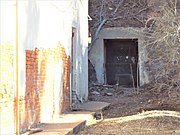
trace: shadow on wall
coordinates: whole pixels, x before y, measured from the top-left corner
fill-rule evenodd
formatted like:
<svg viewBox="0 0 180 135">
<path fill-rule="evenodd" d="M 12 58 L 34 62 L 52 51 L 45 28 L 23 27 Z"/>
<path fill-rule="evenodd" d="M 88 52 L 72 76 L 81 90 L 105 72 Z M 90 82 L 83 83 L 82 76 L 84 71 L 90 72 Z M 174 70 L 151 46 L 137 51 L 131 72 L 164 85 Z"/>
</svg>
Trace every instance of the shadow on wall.
<svg viewBox="0 0 180 135">
<path fill-rule="evenodd" d="M 87 43 L 88 45 L 88 41 L 85 40 L 85 35 L 88 35 L 88 31 L 85 29 L 83 29 L 86 23 L 88 26 L 88 22 L 87 24 L 86 19 L 81 19 L 84 18 L 82 17 L 87 15 L 81 13 L 82 9 L 77 11 L 77 22 L 79 22 L 77 28 L 78 28 L 77 31 L 78 34 L 77 35 L 78 45 L 77 43 L 76 48 L 75 50 L 77 55 L 76 56 L 74 59 L 75 59 L 77 64 L 76 67 L 77 67 L 76 72 L 76 78 L 80 81 L 78 82 L 77 83 L 76 90 L 77 98 L 78 102 L 82 102 L 86 101 L 88 97 L 88 88 L 86 88 L 88 84 L 81 82 L 86 82 L 86 80 L 88 76 L 89 75 L 84 73 L 87 73 L 86 69 L 88 69 L 88 64 L 87 59 L 88 49 L 83 46 L 84 45 Z M 85 91 L 86 89 L 87 91 Z M 84 17 L 85 18 L 87 17 Z"/>
<path fill-rule="evenodd" d="M 63 95 L 63 83 L 64 79 L 63 81 L 64 75 L 64 70 L 63 66 L 64 68 L 63 61 L 61 59 L 57 59 L 57 64 L 55 65 L 54 76 L 54 104 L 53 113 L 53 117 L 55 117 L 59 115 L 60 114 L 61 114 L 62 103 Z"/>
<path fill-rule="evenodd" d="M 36 46 L 37 44 L 39 29 L 39 24 L 40 16 L 40 12 L 38 8 L 36 0 L 28 0 L 27 15 L 27 30 L 26 37 L 24 43 L 24 48 L 34 48 L 35 44 Z"/>
<path fill-rule="evenodd" d="M 61 57 L 59 58 L 62 59 L 64 67 L 63 68 L 64 72 L 63 73 L 63 87 L 62 98 L 62 102 L 59 104 L 61 104 L 60 113 L 68 111 L 70 111 L 70 56 L 67 56 L 64 48 L 60 43 L 58 46 L 59 52 L 58 50 L 59 54 L 57 54 Z"/>
</svg>

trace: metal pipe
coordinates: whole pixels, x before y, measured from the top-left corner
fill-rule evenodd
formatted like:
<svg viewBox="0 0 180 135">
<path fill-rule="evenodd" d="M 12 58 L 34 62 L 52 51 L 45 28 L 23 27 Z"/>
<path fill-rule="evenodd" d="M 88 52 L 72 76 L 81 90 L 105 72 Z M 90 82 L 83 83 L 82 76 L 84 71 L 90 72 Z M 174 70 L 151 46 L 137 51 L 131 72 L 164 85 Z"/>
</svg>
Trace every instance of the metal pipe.
<svg viewBox="0 0 180 135">
<path fill-rule="evenodd" d="M 15 117 L 16 121 L 15 123 L 16 125 L 16 135 L 19 135 L 19 98 L 18 83 L 19 83 L 18 80 L 18 0 L 16 0 L 16 90 L 15 105 L 15 110 L 16 110 L 15 114 L 16 118 Z"/>
</svg>

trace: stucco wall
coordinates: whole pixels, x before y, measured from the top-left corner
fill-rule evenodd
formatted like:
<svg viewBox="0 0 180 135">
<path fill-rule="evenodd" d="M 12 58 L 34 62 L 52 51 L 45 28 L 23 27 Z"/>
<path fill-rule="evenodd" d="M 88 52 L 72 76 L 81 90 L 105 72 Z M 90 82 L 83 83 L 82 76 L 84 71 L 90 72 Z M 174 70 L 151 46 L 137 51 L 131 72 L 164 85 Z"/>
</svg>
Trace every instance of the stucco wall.
<svg viewBox="0 0 180 135">
<path fill-rule="evenodd" d="M 15 92 L 15 52 L 14 54 L 15 48 L 15 14 L 15 5 L 14 7 L 15 2 L 8 2 L 0 1 L 0 134 L 14 134 L 15 132 L 15 116 L 14 118 L 15 112 L 14 104 L 15 102 L 14 98 Z"/>
<path fill-rule="evenodd" d="M 71 57 L 71 45 L 72 27 L 76 29 L 77 33 L 76 40 L 76 46 L 75 50 L 77 55 L 75 57 L 76 61 L 75 74 L 77 74 L 76 89 L 79 99 L 83 99 L 87 100 L 88 92 L 88 79 L 87 81 L 88 76 L 87 67 L 88 67 L 87 60 L 87 46 L 88 24 L 87 20 L 88 10 L 88 0 L 83 0 L 82 3 L 80 1 L 64 0 L 59 1 L 53 0 L 55 1 L 48 1 L 34 0 L 27 3 L 23 2 L 21 7 L 23 11 L 28 11 L 25 15 L 27 17 L 27 21 L 25 25 L 27 30 L 25 31 L 26 35 L 24 39 L 23 43 L 26 49 L 43 48 L 56 48 L 59 41 L 65 49 L 66 54 Z M 82 85 L 81 82 L 85 82 Z M 24 13 L 26 12 L 21 12 Z"/>
<path fill-rule="evenodd" d="M 104 52 L 105 52 L 104 48 L 104 44 L 103 40 L 106 39 L 138 39 L 139 61 L 140 86 L 149 82 L 148 73 L 148 72 L 145 65 L 146 61 L 147 61 L 146 50 L 143 43 L 144 41 L 144 37 L 140 34 L 143 30 L 144 29 L 136 28 L 121 28 L 115 27 L 117 28 L 106 28 L 100 31 L 99 38 L 98 38 L 95 43 L 89 54 L 89 58 L 91 62 L 95 68 L 97 79 L 99 83 L 105 83 L 105 66 L 104 68 L 105 62 L 105 56 Z"/>
<path fill-rule="evenodd" d="M 77 76 L 75 82 L 76 80 L 76 85 L 75 90 L 77 94 L 79 99 L 87 100 L 88 96 L 88 56 L 87 52 L 88 40 L 88 0 L 59 0 L 61 1 L 54 0 L 50 1 L 34 0 L 30 0 L 24 1 L 18 0 L 18 16 L 19 30 L 18 34 L 19 38 L 19 54 L 18 52 L 19 59 L 18 63 L 19 67 L 19 93 L 22 100 L 20 107 L 21 110 L 24 110 L 26 106 L 26 111 L 33 112 L 33 108 L 29 106 L 29 109 L 26 105 L 27 101 L 31 100 L 33 104 L 35 103 L 33 99 L 28 99 L 25 101 L 25 97 L 28 98 L 27 93 L 33 93 L 34 90 L 38 90 L 35 86 L 31 87 L 31 84 L 33 84 L 33 79 L 29 79 L 28 77 L 32 78 L 36 78 L 37 74 L 35 74 L 33 68 L 39 61 L 34 59 L 33 51 L 38 50 L 44 54 L 42 55 L 48 56 L 53 53 L 46 64 L 51 66 L 45 66 L 45 70 L 51 71 L 51 67 L 53 67 L 52 74 L 49 72 L 48 77 L 50 77 L 51 88 L 46 85 L 46 90 L 51 91 L 58 90 L 62 89 L 66 90 L 64 96 L 66 99 L 64 104 L 70 108 L 69 104 L 71 96 L 69 82 L 70 80 L 70 66 L 69 64 L 71 57 L 72 59 L 71 52 L 72 27 L 76 29 L 76 38 L 75 40 L 76 44 L 74 60 L 76 61 L 76 66 L 74 72 Z M 12 44 L 13 61 L 15 65 L 15 48 L 16 26 L 16 5 L 15 1 L 0 1 L 0 45 Z M 56 54 L 59 43 L 61 44 L 61 48 L 63 48 L 66 55 L 67 60 L 65 63 L 61 64 L 57 62 L 51 64 L 51 59 L 54 60 L 54 56 L 59 56 Z M 21 131 L 27 128 L 29 124 L 35 124 L 31 121 L 34 116 L 29 113 L 27 123 L 25 115 L 21 114 L 20 119 L 26 124 L 21 126 Z M 7 126 L 6 129 L 0 131 L 0 134 L 13 134 L 14 132 L 14 120 L 10 117 L 12 120 L 8 125 L 12 125 L 13 130 L 9 133 L 7 123 L 3 126 L 3 123 L 0 123 L 0 129 L 1 127 Z M 15 95 L 13 95 L 12 99 L 7 101 L 7 105 L 6 110 L 9 110 L 14 117 L 14 108 L 10 107 L 14 104 L 14 99 Z M 39 122 L 44 121 L 50 118 L 49 113 L 47 117 L 43 114 L 38 114 L 36 115 L 43 119 L 34 122 Z M 15 79 L 12 83 L 11 93 L 15 93 Z M 62 78 L 68 76 L 63 83 L 61 82 Z M 32 72 L 27 76 L 29 68 Z M 0 111 L 1 116 L 1 110 L 5 109 L 2 105 Z M 49 50 L 54 50 L 54 52 L 49 53 Z M 29 51 L 33 53 L 28 56 L 30 54 L 26 52 Z M 54 102 L 51 98 L 50 104 Z M 55 75 L 56 70 L 59 76 Z M 52 112 L 53 112 L 52 108 L 48 112 Z M 8 120 L 1 119 L 3 122 Z M 37 76 L 41 79 L 43 76 Z M 15 67 L 12 71 L 15 72 Z M 41 89 L 42 92 L 45 89 Z M 0 72 L 3 73 L 2 69 Z M 64 71 L 62 74 L 61 70 Z M 1 118 L 7 118 L 5 117 L 0 117 Z M 12 76 L 11 78 L 16 77 Z M 65 83 L 68 83 L 66 86 Z"/>
<path fill-rule="evenodd" d="M 25 88 L 25 82 L 22 80 L 25 80 L 25 50 L 32 50 L 36 48 L 43 49 L 52 48 L 56 48 L 59 41 L 65 49 L 66 54 L 70 56 L 71 54 L 71 46 L 72 26 L 77 30 L 76 47 L 76 54 L 75 58 L 77 63 L 76 71 L 78 76 L 77 79 L 77 87 L 78 95 L 83 98 L 87 99 L 87 88 L 88 82 L 86 78 L 88 78 L 88 73 L 87 69 L 88 65 L 87 57 L 88 35 L 88 22 L 87 18 L 88 14 L 88 0 L 82 0 L 82 2 L 75 0 L 76 1 L 69 0 L 65 0 L 57 1 L 55 0 L 51 1 L 31 0 L 26 1 L 19 1 L 19 58 L 20 56 L 19 65 L 19 71 L 21 72 L 20 77 L 20 86 L 22 90 Z M 15 1 L 10 2 L 5 1 L 1 1 L 1 43 L 11 42 L 15 43 Z M 83 81 L 83 85 L 79 84 Z M 20 94 L 24 95 L 24 91 Z"/>
</svg>

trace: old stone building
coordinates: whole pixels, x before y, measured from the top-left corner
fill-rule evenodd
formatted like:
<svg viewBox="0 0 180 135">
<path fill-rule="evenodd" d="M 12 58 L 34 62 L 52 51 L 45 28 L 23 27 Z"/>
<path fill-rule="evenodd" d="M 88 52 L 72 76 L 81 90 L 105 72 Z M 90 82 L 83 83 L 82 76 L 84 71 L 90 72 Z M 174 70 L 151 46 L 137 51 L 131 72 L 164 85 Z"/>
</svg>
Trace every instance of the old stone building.
<svg viewBox="0 0 180 135">
<path fill-rule="evenodd" d="M 156 78 L 157 73 L 164 68 L 164 64 L 158 62 L 158 57 L 163 56 L 159 51 L 158 53 L 158 48 L 149 47 L 148 43 L 150 39 L 147 35 L 151 29 L 158 29 L 155 24 L 154 26 L 155 20 L 151 18 L 162 18 L 159 24 L 157 22 L 157 25 L 163 24 L 164 26 L 170 18 L 165 18 L 164 15 L 168 9 L 172 8 L 174 12 L 170 15 L 172 20 L 175 19 L 178 23 L 179 19 L 176 19 L 179 13 L 179 1 L 175 1 L 143 0 L 102 0 L 98 1 L 94 0 L 89 0 L 89 12 L 92 19 L 89 21 L 90 31 L 92 38 L 91 46 L 89 48 L 89 59 L 91 63 L 94 68 L 97 80 L 99 83 L 112 84 L 112 85 L 117 84 L 130 87 L 135 86 L 135 87 L 144 85 L 152 81 Z M 162 31 L 163 27 L 158 31 Z M 179 59 L 176 55 L 175 58 Z M 178 25 L 174 27 L 180 27 Z M 153 58 L 153 62 L 151 61 Z"/>
</svg>

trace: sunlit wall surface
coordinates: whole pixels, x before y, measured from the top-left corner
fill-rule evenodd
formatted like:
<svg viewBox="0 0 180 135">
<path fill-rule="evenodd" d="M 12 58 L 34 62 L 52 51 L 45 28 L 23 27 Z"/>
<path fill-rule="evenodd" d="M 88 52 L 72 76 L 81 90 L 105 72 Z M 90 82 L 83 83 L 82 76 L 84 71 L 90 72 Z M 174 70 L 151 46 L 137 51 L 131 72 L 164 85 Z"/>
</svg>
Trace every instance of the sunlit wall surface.
<svg viewBox="0 0 180 135">
<path fill-rule="evenodd" d="M 70 108 L 70 103 L 71 93 L 70 86 L 72 82 L 70 82 L 70 67 L 72 56 L 72 28 L 76 29 L 76 33 L 75 46 L 74 50 L 77 54 L 73 58 L 76 64 L 73 71 L 74 76 L 76 76 L 75 85 L 77 86 L 74 86 L 78 99 L 83 101 L 87 100 L 88 92 L 88 56 L 87 52 L 88 40 L 88 0 L 49 0 L 45 1 L 39 0 L 18 0 L 18 14 L 19 30 L 18 34 L 19 38 L 19 42 L 18 46 L 19 50 L 19 59 L 18 63 L 19 67 L 19 81 L 20 105 L 20 123 L 21 131 L 25 131 L 28 127 L 51 118 L 56 113 L 58 114 Z M 16 7 L 15 0 L 10 1 L 0 0 L 0 43 L 1 47 L 0 54 L 0 60 L 1 68 L 0 72 L 1 76 L 0 85 L 0 115 L 1 120 L 0 127 L 0 134 L 9 134 L 14 132 L 14 108 L 15 78 L 14 74 L 15 72 L 15 59 L 16 15 Z M 6 112 L 12 113 L 6 117 L 5 116 Z M 47 112 L 47 105 L 50 108 Z M 11 127 L 6 128 L 7 124 Z M 2 105 L 7 102 L 6 106 Z M 58 96 L 54 96 L 58 94 Z"/>
</svg>

